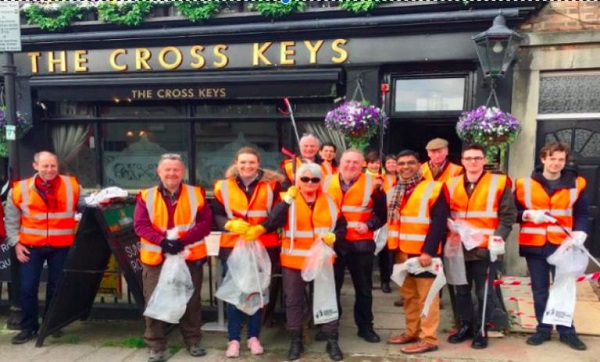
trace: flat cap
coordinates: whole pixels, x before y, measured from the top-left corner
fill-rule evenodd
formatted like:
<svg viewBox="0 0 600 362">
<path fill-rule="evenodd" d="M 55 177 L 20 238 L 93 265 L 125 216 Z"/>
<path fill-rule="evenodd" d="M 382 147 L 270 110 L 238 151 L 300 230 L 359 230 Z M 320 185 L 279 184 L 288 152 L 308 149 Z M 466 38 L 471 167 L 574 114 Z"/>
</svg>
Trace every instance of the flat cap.
<svg viewBox="0 0 600 362">
<path fill-rule="evenodd" d="M 426 146 L 426 150 L 433 150 L 440 149 L 446 147 L 448 147 L 448 141 L 444 139 L 440 138 L 434 138 L 428 142 Z"/>
</svg>

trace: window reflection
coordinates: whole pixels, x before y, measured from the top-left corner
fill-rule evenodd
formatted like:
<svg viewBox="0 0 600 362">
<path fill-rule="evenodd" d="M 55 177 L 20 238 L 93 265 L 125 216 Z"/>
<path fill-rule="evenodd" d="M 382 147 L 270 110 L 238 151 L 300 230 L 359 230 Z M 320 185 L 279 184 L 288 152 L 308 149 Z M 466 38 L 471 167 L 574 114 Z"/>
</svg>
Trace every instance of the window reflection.
<svg viewBox="0 0 600 362">
<path fill-rule="evenodd" d="M 435 111 L 458 111 L 463 110 L 464 104 L 465 78 L 433 78 L 431 79 L 396 79 L 394 85 L 394 112 L 412 112 Z"/>
</svg>

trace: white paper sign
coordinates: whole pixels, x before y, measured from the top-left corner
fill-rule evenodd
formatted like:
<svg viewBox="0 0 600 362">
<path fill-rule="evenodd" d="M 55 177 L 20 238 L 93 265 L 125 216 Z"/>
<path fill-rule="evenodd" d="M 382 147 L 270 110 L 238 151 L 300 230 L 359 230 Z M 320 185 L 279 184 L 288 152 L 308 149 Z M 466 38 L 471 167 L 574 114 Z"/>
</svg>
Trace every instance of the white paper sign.
<svg viewBox="0 0 600 362">
<path fill-rule="evenodd" d="M 6 132 L 6 140 L 16 140 L 16 126 L 14 125 L 7 125 L 5 126 Z"/>
<path fill-rule="evenodd" d="M 20 52 L 21 50 L 20 17 L 19 10 L 19 1 L 2 1 L 0 4 L 0 52 Z"/>
</svg>

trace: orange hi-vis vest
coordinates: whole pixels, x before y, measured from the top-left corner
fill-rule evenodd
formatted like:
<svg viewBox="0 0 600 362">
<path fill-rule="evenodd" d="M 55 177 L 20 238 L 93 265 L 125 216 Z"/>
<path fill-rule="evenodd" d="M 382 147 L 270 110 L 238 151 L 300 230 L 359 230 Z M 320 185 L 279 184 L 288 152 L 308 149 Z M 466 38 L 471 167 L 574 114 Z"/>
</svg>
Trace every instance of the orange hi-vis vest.
<svg viewBox="0 0 600 362">
<path fill-rule="evenodd" d="M 326 233 L 333 232 L 336 224 L 339 217 L 340 211 L 334 200 L 323 192 L 319 192 L 312 209 L 308 205 L 300 194 L 295 200 L 295 225 L 291 225 L 291 220 L 292 206 L 288 210 L 288 221 L 284 228 L 284 232 L 280 257 L 281 265 L 288 268 L 299 270 L 303 268 L 306 259 L 313 244 L 320 235 Z M 291 228 L 294 227 L 294 236 L 293 245 L 291 239 L 292 233 Z"/>
<path fill-rule="evenodd" d="M 57 210 L 50 211 L 41 195 L 35 189 L 35 176 L 14 183 L 12 195 L 14 205 L 19 208 L 21 212 L 19 236 L 19 243 L 28 246 L 68 247 L 73 244 L 76 231 L 76 222 L 74 218 L 80 193 L 80 187 L 75 177 L 59 175 L 60 181 L 57 193 Z"/>
<path fill-rule="evenodd" d="M 406 201 L 401 207 L 400 214 L 400 221 L 389 225 L 388 228 L 388 248 L 391 250 L 399 250 L 405 254 L 416 255 L 421 255 L 425 240 L 430 228 L 431 218 L 430 212 L 431 208 L 439 198 L 444 189 L 444 184 L 436 181 L 422 180 L 415 188 Z M 437 252 L 441 254 L 441 244 Z"/>
<path fill-rule="evenodd" d="M 275 181 L 271 182 L 263 180 L 259 180 L 249 202 L 244 191 L 242 191 L 234 178 L 228 178 L 223 180 L 219 180 L 215 183 L 214 192 L 214 196 L 224 207 L 228 218 L 232 220 L 237 218 L 246 220 L 251 225 L 258 225 L 265 221 L 271 212 L 274 201 L 274 195 Z M 280 246 L 279 236 L 276 232 L 263 234 L 257 239 L 266 247 Z M 220 246 L 226 248 L 233 248 L 239 237 L 238 233 L 222 232 L 220 240 Z"/>
<path fill-rule="evenodd" d="M 586 182 L 583 177 L 576 177 L 575 188 L 565 188 L 557 190 L 552 196 L 549 196 L 542 185 L 537 181 L 531 178 L 521 178 L 516 181 L 515 192 L 517 200 L 527 209 L 540 210 L 548 210 L 550 215 L 557 219 L 558 225 L 547 223 L 536 224 L 527 221 L 523 221 L 520 226 L 519 241 L 519 245 L 541 247 L 545 245 L 547 241 L 556 245 L 560 245 L 568 236 L 559 225 L 571 232 L 573 225 L 573 206 L 578 199 L 585 188 Z"/>
<path fill-rule="evenodd" d="M 323 161 L 321 164 L 321 168 L 323 173 L 323 177 L 324 177 L 338 173 L 338 167 L 331 165 L 327 162 Z"/>
<path fill-rule="evenodd" d="M 433 181 L 437 181 L 445 183 L 453 177 L 459 176 L 463 172 L 463 167 L 447 161 L 447 163 L 442 173 L 438 175 L 437 179 L 434 179 L 433 174 L 429 165 L 429 161 L 425 163 L 423 163 L 421 171 L 424 179 Z"/>
<path fill-rule="evenodd" d="M 286 176 L 289 181 L 293 183 L 295 179 L 295 177 L 292 162 L 293 159 L 287 159 L 283 161 L 280 165 L 284 170 Z M 297 157 L 296 160 L 296 171 L 303 163 L 303 162 L 301 158 Z"/>
<path fill-rule="evenodd" d="M 371 218 L 373 210 L 373 203 L 371 196 L 375 188 L 375 181 L 373 176 L 361 173 L 358 178 L 344 194 L 342 190 L 339 174 L 333 175 L 328 177 L 323 184 L 323 191 L 332 197 L 336 203 L 340 208 L 342 213 L 347 221 L 347 225 L 346 240 L 350 242 L 355 241 L 373 239 L 374 235 L 374 231 L 370 230 L 360 235 L 356 230 L 359 222 L 365 223 Z"/>
<path fill-rule="evenodd" d="M 383 189 L 386 194 L 388 197 L 388 204 L 389 202 L 390 192 L 393 190 L 396 185 L 398 181 L 397 176 L 393 174 L 384 174 L 383 177 Z"/>
<path fill-rule="evenodd" d="M 468 195 L 464 185 L 464 175 L 452 178 L 447 183 L 450 199 L 450 205 L 451 217 L 455 220 L 465 220 L 472 226 L 480 230 L 487 236 L 492 236 L 499 223 L 498 212 L 500 200 L 508 181 L 508 176 L 485 172 L 477 184 L 470 198 Z M 484 238 L 486 240 L 479 245 L 480 248 L 488 248 L 488 238 Z"/>
<path fill-rule="evenodd" d="M 200 188 L 182 183 L 180 193 L 174 213 L 174 227 L 178 228 L 180 238 L 184 236 L 195 224 L 198 210 L 204 207 L 205 201 Z M 168 209 L 161 193 L 157 187 L 154 187 L 141 191 L 141 197 L 144 201 L 153 227 L 161 232 L 166 233 L 169 223 L 168 216 Z M 161 247 L 144 238 L 141 238 L 140 255 L 141 262 L 147 265 L 154 266 L 161 264 L 164 259 Z M 192 261 L 200 260 L 207 257 L 207 250 L 204 240 L 200 240 L 186 247 L 191 252 L 185 260 Z"/>
</svg>

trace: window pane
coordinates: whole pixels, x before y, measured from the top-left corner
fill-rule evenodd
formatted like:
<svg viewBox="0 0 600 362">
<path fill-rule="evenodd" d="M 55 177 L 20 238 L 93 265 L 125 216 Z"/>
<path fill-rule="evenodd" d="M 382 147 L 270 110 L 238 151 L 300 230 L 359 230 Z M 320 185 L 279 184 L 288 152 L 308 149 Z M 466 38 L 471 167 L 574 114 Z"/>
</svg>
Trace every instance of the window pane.
<svg viewBox="0 0 600 362">
<path fill-rule="evenodd" d="M 167 105 L 155 106 L 151 105 L 139 106 L 134 106 L 128 105 L 124 106 L 116 105 L 104 106 L 100 107 L 100 117 L 147 117 L 151 118 L 164 117 L 182 117 L 186 116 L 186 106 L 171 106 Z"/>
<path fill-rule="evenodd" d="M 541 78 L 540 83 L 539 112 L 541 114 L 574 113 L 596 113 L 600 112 L 600 102 L 598 102 L 598 94 L 600 94 L 600 74 L 581 74 L 577 75 L 547 76 Z"/>
<path fill-rule="evenodd" d="M 62 101 L 60 102 L 41 102 L 39 106 L 43 108 L 42 109 L 46 108 L 47 114 L 49 117 L 66 118 L 89 118 L 93 117 L 93 103 L 82 102 L 68 101 Z"/>
<path fill-rule="evenodd" d="M 55 152 L 58 157 L 60 166 L 60 172 L 67 175 L 76 176 L 80 184 L 85 188 L 98 188 L 97 178 L 96 146 L 96 138 L 93 133 L 93 124 L 53 124 L 50 132 L 52 144 Z"/>
<path fill-rule="evenodd" d="M 465 82 L 465 78 L 437 78 L 433 79 L 396 79 L 394 85 L 394 112 L 436 111 L 459 111 L 463 109 L 464 100 Z"/>
<path fill-rule="evenodd" d="M 188 123 L 180 122 L 155 122 L 149 123 L 143 122 L 109 123 L 104 122 L 101 127 L 104 138 L 102 142 L 103 152 L 103 160 L 104 186 L 118 186 L 125 189 L 140 189 L 157 185 L 158 179 L 156 172 L 157 162 L 160 156 L 165 153 L 178 153 L 183 157 L 187 165 L 189 144 L 189 136 Z"/>
<path fill-rule="evenodd" d="M 271 121 L 220 121 L 204 121 L 196 123 L 196 176 L 198 183 L 208 190 L 212 190 L 215 180 L 224 178 L 226 170 L 232 162 L 235 154 L 241 147 L 248 146 L 256 147 L 261 156 L 261 168 L 277 169 L 281 158 L 279 150 L 279 137 L 277 129 L 277 122 Z"/>
</svg>

